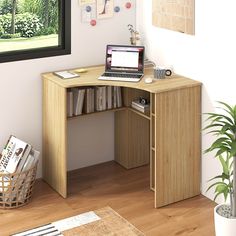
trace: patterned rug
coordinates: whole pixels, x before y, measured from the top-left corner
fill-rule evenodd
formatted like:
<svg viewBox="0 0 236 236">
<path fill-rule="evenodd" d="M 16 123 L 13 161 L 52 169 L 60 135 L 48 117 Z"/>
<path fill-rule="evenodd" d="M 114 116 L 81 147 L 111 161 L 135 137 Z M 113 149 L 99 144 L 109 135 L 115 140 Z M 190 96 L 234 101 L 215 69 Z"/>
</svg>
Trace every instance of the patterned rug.
<svg viewBox="0 0 236 236">
<path fill-rule="evenodd" d="M 69 236 L 130 236 L 144 236 L 144 234 L 136 228 L 112 209 L 110 207 L 106 207 L 98 210 L 85 213 L 48 224 L 29 230 L 19 233 L 12 235 L 15 236 L 62 236 L 60 235 Z"/>
</svg>

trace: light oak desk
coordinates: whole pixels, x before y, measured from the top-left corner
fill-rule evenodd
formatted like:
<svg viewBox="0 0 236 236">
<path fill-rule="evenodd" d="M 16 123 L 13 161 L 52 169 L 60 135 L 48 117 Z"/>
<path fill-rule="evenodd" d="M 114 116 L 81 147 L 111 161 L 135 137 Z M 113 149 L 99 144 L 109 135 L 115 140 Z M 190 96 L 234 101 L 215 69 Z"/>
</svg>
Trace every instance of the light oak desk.
<svg viewBox="0 0 236 236">
<path fill-rule="evenodd" d="M 163 80 L 157 80 L 151 84 L 145 84 L 143 78 L 139 83 L 104 81 L 97 80 L 104 70 L 103 66 L 89 67 L 87 72 L 82 74 L 79 78 L 63 80 L 50 73 L 43 73 L 43 177 L 46 182 L 65 198 L 67 197 L 67 119 L 76 119 L 80 121 L 80 117 L 67 118 L 67 89 L 75 87 L 94 86 L 104 85 L 111 86 L 122 86 L 123 107 L 118 109 L 112 109 L 115 113 L 115 160 L 127 169 L 150 163 L 150 188 L 155 192 L 155 207 L 160 207 L 175 202 L 195 196 L 200 194 L 200 175 L 201 125 L 201 83 L 190 79 L 175 75 L 170 78 Z M 150 99 L 151 105 L 150 114 L 142 114 L 130 107 L 133 99 L 140 96 L 144 96 Z M 152 74 L 152 70 L 146 69 L 144 78 Z"/>
</svg>

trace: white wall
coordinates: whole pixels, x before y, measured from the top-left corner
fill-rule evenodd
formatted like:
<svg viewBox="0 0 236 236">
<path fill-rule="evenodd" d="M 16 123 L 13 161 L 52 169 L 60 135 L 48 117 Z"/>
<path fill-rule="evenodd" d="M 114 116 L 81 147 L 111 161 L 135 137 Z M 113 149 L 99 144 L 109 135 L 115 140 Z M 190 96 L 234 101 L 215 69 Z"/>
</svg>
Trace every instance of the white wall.
<svg viewBox="0 0 236 236">
<path fill-rule="evenodd" d="M 203 112 L 209 112 L 213 110 L 215 105 L 215 101 L 221 100 L 235 105 L 235 78 L 234 74 L 236 49 L 236 27 L 235 29 L 236 16 L 235 12 L 236 6 L 236 2 L 232 0 L 225 1 L 221 0 L 195 0 L 195 4 L 196 18 L 195 22 L 196 34 L 192 36 L 159 28 L 152 26 L 152 0 L 137 0 L 137 29 L 140 31 L 143 43 L 146 47 L 146 52 L 147 56 L 161 66 L 173 66 L 175 72 L 199 81 L 203 82 L 202 106 Z M 208 185 L 207 180 L 220 173 L 220 168 L 218 162 L 213 159 L 212 155 L 204 155 L 202 158 L 202 193 L 212 199 L 213 197 L 213 192 L 205 193 Z M 202 150 L 206 149 L 212 141 L 212 137 L 203 134 L 202 139 Z"/>
<path fill-rule="evenodd" d="M 81 23 L 80 9 L 78 4 L 79 0 L 72 0 L 72 55 L 54 57 L 7 63 L 0 64 L 0 151 L 11 133 L 30 143 L 37 149 L 42 151 L 42 82 L 39 74 L 44 72 L 100 64 L 104 64 L 105 47 L 107 43 L 122 44 L 129 43 L 129 33 L 127 27 L 127 23 L 135 24 L 135 8 L 128 10 L 124 8 L 126 1 L 114 0 L 118 5 L 122 6 L 122 11 L 114 16 L 113 18 L 99 21 L 96 27 L 92 27 L 86 23 Z M 114 158 L 114 130 L 113 117 L 112 113 L 108 113 L 79 119 L 75 121 L 68 122 L 69 132 L 69 142 L 72 141 L 69 153 L 69 161 L 68 165 L 69 169 L 74 169 L 88 165 L 110 160 Z M 40 162 L 40 167 L 37 176 L 41 176 L 42 167 Z M 89 140 L 90 146 L 86 146 Z M 85 137 L 85 133 L 90 134 Z"/>
</svg>

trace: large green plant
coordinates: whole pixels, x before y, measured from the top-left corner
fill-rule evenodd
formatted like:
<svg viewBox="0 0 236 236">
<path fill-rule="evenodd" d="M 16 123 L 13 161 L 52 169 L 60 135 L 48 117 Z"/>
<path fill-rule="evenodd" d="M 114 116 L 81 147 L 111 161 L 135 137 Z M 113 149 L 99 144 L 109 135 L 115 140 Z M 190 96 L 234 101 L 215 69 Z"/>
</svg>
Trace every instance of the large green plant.
<svg viewBox="0 0 236 236">
<path fill-rule="evenodd" d="M 216 136 L 216 140 L 212 144 L 204 153 L 214 152 L 214 156 L 219 159 L 223 170 L 221 174 L 209 180 L 210 181 L 216 181 L 210 185 L 208 189 L 215 188 L 215 200 L 219 195 L 224 194 L 225 201 L 230 194 L 231 213 L 232 217 L 236 217 L 236 106 L 231 106 L 223 102 L 219 102 L 222 113 L 207 113 L 208 118 L 206 119 L 211 123 L 203 130 L 209 130 L 209 132 Z"/>
</svg>

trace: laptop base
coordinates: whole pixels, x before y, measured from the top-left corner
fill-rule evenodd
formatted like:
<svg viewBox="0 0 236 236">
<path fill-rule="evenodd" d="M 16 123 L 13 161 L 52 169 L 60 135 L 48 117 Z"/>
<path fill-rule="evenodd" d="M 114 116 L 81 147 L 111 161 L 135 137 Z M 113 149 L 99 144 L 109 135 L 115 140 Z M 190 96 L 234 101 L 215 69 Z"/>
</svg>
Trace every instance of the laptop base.
<svg viewBox="0 0 236 236">
<path fill-rule="evenodd" d="M 142 77 L 140 78 L 130 78 L 124 77 L 126 78 L 122 77 L 111 77 L 101 76 L 97 79 L 99 80 L 110 81 L 116 81 L 131 82 L 138 82 L 140 81 Z"/>
</svg>

